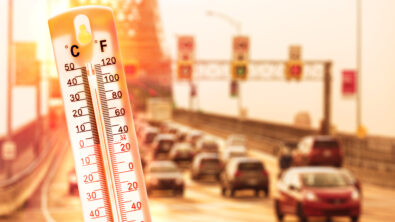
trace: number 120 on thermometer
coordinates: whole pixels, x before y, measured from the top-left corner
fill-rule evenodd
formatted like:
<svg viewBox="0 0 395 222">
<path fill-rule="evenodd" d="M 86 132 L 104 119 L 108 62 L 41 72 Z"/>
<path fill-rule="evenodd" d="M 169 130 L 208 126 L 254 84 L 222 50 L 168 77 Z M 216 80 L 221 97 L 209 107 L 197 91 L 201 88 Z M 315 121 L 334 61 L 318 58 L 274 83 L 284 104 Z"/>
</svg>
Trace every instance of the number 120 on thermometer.
<svg viewBox="0 0 395 222">
<path fill-rule="evenodd" d="M 121 61 L 113 14 L 110 8 L 95 6 L 75 8 L 49 19 L 49 25 L 53 47 L 63 98 L 68 128 L 74 159 L 79 190 L 85 221 L 112 221 L 147 222 L 151 221 L 148 205 L 148 201 L 137 143 L 123 67 Z"/>
</svg>

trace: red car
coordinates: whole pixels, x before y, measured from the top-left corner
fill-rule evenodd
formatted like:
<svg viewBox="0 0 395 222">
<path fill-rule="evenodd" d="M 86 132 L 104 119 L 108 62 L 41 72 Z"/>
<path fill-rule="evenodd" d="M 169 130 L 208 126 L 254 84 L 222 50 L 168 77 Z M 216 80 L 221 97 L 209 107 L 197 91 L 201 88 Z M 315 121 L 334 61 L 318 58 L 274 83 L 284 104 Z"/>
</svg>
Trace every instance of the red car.
<svg viewBox="0 0 395 222">
<path fill-rule="evenodd" d="M 293 165 L 298 166 L 332 166 L 341 167 L 343 162 L 343 153 L 341 145 L 339 141 L 335 137 L 329 136 L 309 136 L 304 138 L 298 143 L 297 148 L 293 151 L 292 158 Z"/>
<path fill-rule="evenodd" d="M 75 170 L 74 169 L 69 172 L 69 194 L 72 195 L 77 195 L 79 194 L 77 178 Z"/>
<path fill-rule="evenodd" d="M 286 171 L 282 176 L 278 184 L 277 190 L 278 192 L 275 198 L 275 212 L 279 221 L 283 221 L 284 215 L 296 215 L 300 222 L 306 222 L 309 217 L 323 217 L 328 218 L 341 216 L 350 217 L 352 222 L 358 222 L 361 212 L 361 197 L 360 188 L 356 186 L 355 179 L 346 170 L 332 167 L 293 167 Z"/>
</svg>

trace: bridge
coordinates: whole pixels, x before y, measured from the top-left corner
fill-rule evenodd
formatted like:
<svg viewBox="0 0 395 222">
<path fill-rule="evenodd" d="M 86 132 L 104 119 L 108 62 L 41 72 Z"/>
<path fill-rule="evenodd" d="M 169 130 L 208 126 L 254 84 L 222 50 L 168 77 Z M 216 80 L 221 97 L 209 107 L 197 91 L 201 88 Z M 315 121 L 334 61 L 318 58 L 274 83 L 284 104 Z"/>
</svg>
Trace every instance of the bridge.
<svg viewBox="0 0 395 222">
<path fill-rule="evenodd" d="M 165 123 L 191 131 L 198 130 L 219 143 L 222 151 L 226 145 L 226 140 L 230 135 L 240 134 L 245 136 L 248 155 L 260 160 L 268 171 L 270 180 L 270 192 L 268 197 L 255 197 L 251 191 L 239 191 L 235 197 L 222 196 L 219 182 L 210 179 L 201 181 L 192 180 L 189 166 L 180 167 L 186 191 L 182 197 L 176 197 L 166 192 L 148 197 L 153 221 L 277 221 L 273 199 L 278 195 L 279 162 L 282 146 L 287 142 L 297 143 L 307 135 L 329 135 L 340 140 L 344 155 L 343 168 L 349 171 L 362 183 L 362 209 L 361 222 L 393 221 L 392 207 L 395 203 L 395 138 L 391 132 L 393 116 L 387 116 L 387 109 L 392 110 L 391 102 L 386 106 L 372 98 L 389 92 L 381 78 L 392 78 L 380 75 L 380 83 L 369 82 L 371 77 L 357 76 L 366 69 L 361 68 L 342 70 L 345 62 L 342 56 L 335 57 L 315 56 L 311 46 L 301 57 L 301 45 L 292 45 L 293 38 L 286 41 L 290 44 L 288 58 L 272 48 L 267 51 L 276 54 L 271 60 L 267 56 L 257 59 L 258 52 L 254 51 L 256 37 L 251 30 L 251 37 L 241 34 L 241 23 L 232 17 L 212 10 L 208 15 L 224 20 L 236 28 L 235 39 L 247 37 L 249 52 L 234 48 L 228 59 L 201 56 L 202 45 L 213 46 L 212 42 L 200 41 L 206 37 L 183 32 L 171 33 L 179 42 L 181 38 L 192 39 L 192 52 L 182 48 L 178 42 L 174 46 L 177 56 L 169 53 L 164 37 L 167 27 L 172 27 L 169 13 L 179 6 L 192 14 L 193 9 L 181 2 L 164 10 L 160 8 L 165 4 L 176 4 L 154 0 L 85 0 L 53 1 L 49 0 L 38 3 L 49 10 L 34 9 L 27 19 L 37 20 L 37 14 L 47 14 L 59 7 L 64 8 L 98 4 L 110 7 L 114 10 L 129 96 L 136 121 L 147 121 L 143 117 L 147 111 L 147 101 L 153 98 L 166 98 L 172 101 L 172 118 Z M 0 222 L 23 221 L 83 221 L 81 204 L 79 196 L 70 192 L 75 162 L 72 152 L 61 94 L 51 49 L 43 36 L 26 44 L 13 35 L 21 30 L 12 20 L 20 20 L 14 14 L 23 13 L 24 4 L 33 8 L 33 4 L 26 0 L 1 2 L 1 12 L 8 24 L 0 27 L 0 32 L 8 34 L 6 39 L 2 37 L 0 41 L 9 47 L 0 48 L 0 52 L 8 55 L 0 59 L 1 92 L 0 103 Z M 361 105 L 361 95 L 365 95 L 369 103 L 378 105 L 368 110 Z M 230 3 L 234 6 L 254 8 L 252 3 Z M 368 67 L 377 62 L 366 59 L 359 63 Z M 372 89 L 381 83 L 384 87 L 374 94 Z M 197 33 L 205 31 L 200 25 L 195 24 Z M 287 217 L 284 221 L 298 221 L 297 217 Z M 349 220 L 335 217 L 331 220 L 340 222 Z M 373 14 L 379 10 L 373 8 L 365 10 Z M 222 49 L 219 42 L 214 54 Z M 311 221 L 324 221 L 328 218 L 319 218 Z M 387 64 L 385 71 L 391 70 L 391 66 Z M 351 109 L 356 104 L 356 115 Z M 362 42 L 367 49 L 370 43 Z M 395 9 L 395 5 L 390 4 L 388 8 Z M 359 90 L 362 79 L 366 81 Z M 375 14 L 378 20 L 384 17 Z M 355 7 L 361 7 L 358 0 Z M 323 14 L 332 20 L 337 19 Z M 355 6 L 348 5 L 345 10 Z M 361 109 L 368 114 L 362 115 Z M 195 6 L 198 12 L 201 6 Z M 190 22 L 194 19 L 184 18 Z M 377 121 L 371 116 L 377 116 Z"/>
</svg>

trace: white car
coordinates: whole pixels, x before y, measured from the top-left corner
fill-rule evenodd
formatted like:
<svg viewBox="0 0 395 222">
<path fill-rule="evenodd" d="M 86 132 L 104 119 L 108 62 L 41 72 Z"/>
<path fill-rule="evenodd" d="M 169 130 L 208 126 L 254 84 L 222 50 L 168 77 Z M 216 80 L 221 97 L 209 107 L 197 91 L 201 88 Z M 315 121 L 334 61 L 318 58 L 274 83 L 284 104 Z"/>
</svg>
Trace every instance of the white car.
<svg viewBox="0 0 395 222">
<path fill-rule="evenodd" d="M 210 153 L 219 153 L 220 146 L 217 140 L 211 137 L 205 136 L 207 137 L 203 137 L 196 142 L 196 153 L 205 153 L 203 152 Z"/>
<path fill-rule="evenodd" d="M 226 141 L 226 146 L 245 146 L 246 138 L 244 135 L 236 134 L 231 134 L 233 135 L 229 135 Z"/>
<path fill-rule="evenodd" d="M 192 164 L 191 175 L 192 179 L 195 180 L 199 179 L 203 176 L 215 176 L 218 180 L 222 169 L 222 165 L 219 158 L 217 154 L 213 153 L 201 153 L 195 156 Z"/>
<path fill-rule="evenodd" d="M 237 157 L 246 157 L 247 155 L 247 149 L 243 146 L 229 146 L 221 152 L 221 161 L 225 164 L 231 159 Z"/>
<path fill-rule="evenodd" d="M 152 144 L 152 159 L 167 159 L 170 151 L 175 143 L 175 135 L 171 134 L 159 134 L 155 139 L 153 143 Z"/>
</svg>

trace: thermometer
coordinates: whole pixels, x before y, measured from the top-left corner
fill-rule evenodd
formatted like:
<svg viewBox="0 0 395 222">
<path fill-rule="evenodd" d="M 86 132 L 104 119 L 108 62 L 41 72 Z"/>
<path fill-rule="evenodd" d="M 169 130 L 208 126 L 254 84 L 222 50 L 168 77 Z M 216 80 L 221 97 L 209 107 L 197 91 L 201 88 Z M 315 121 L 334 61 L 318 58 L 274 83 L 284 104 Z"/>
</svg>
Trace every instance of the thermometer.
<svg viewBox="0 0 395 222">
<path fill-rule="evenodd" d="M 146 190 L 134 126 L 125 77 L 121 60 L 112 10 L 106 7 L 96 6 L 75 8 L 49 19 L 49 26 L 64 104 L 67 123 L 74 159 L 80 197 L 82 205 L 84 221 L 112 221 L 147 222 L 151 221 Z"/>
</svg>

